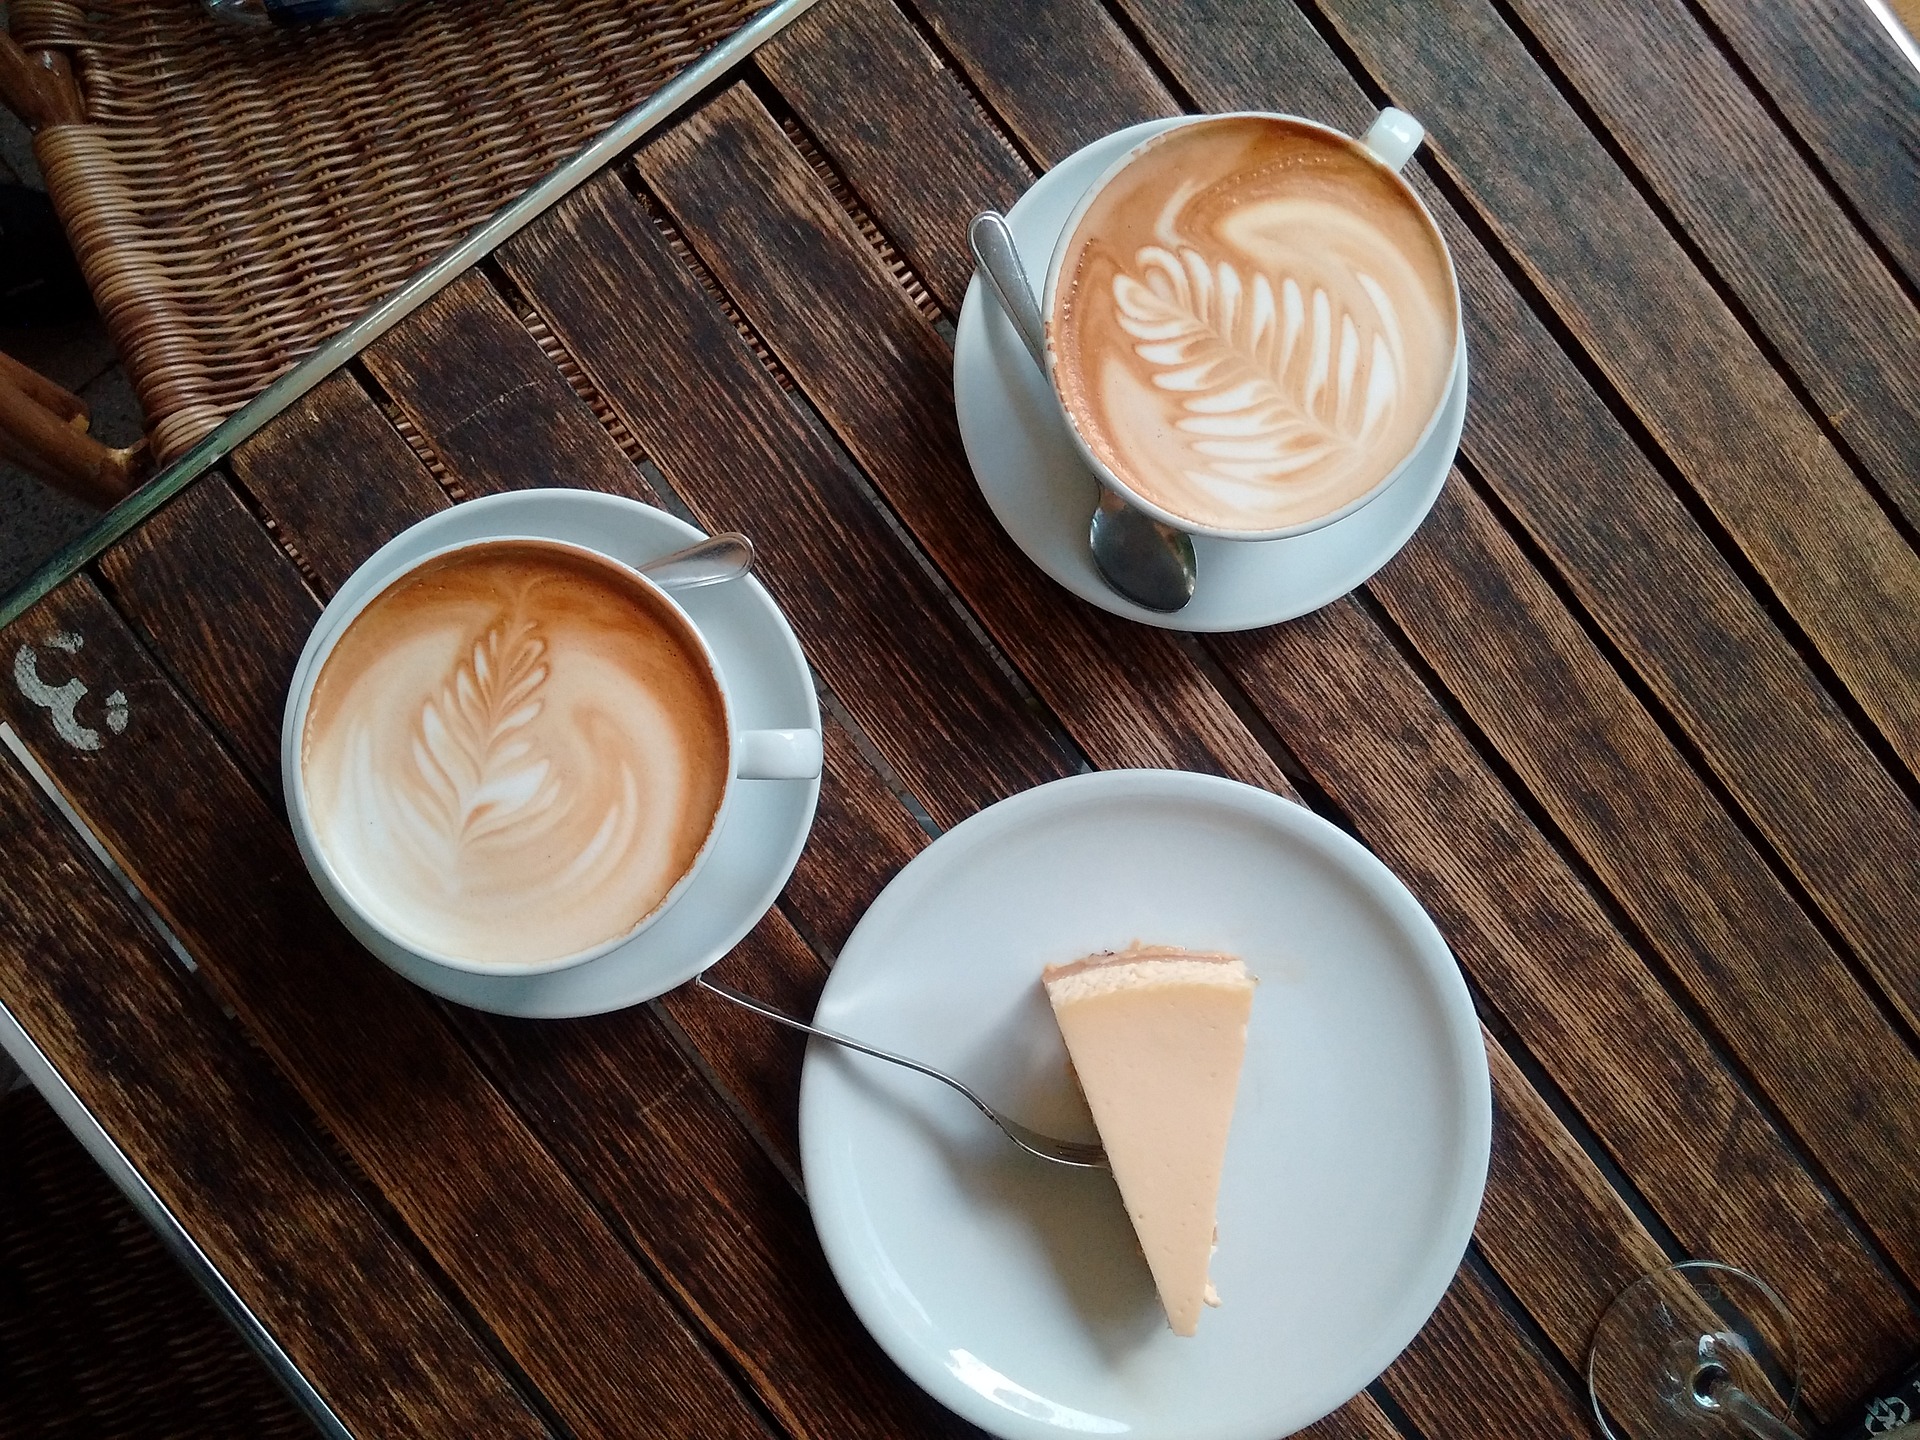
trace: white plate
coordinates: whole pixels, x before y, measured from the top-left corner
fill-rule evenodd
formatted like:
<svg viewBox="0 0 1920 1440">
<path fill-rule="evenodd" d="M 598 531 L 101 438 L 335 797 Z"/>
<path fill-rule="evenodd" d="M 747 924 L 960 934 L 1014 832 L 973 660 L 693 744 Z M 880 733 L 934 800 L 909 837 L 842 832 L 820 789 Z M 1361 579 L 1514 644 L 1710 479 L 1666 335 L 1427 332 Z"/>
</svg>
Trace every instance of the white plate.
<svg viewBox="0 0 1920 1440">
<path fill-rule="evenodd" d="M 790 876 L 810 830 L 820 789 L 814 781 L 740 781 L 733 805 L 708 862 L 666 914 L 631 941 L 590 962 L 539 976 L 492 976 L 457 971 L 423 960 L 356 921 L 308 860 L 323 897 L 362 944 L 406 978 L 449 1000 L 496 1013 L 533 1018 L 584 1016 L 624 1008 L 671 990 L 722 958 L 765 914 Z M 326 637 L 357 604 L 414 559 L 452 543 L 485 538 L 527 536 L 574 543 L 635 566 L 703 537 L 701 531 L 674 516 L 630 499 L 582 490 L 552 489 L 508 493 L 459 504 L 418 523 L 381 548 L 343 584 L 319 619 L 295 670 L 294 689 L 302 683 Z M 728 685 L 742 728 L 820 727 L 817 699 L 805 657 L 781 611 L 757 580 L 751 578 L 674 595 L 706 637 Z"/>
<path fill-rule="evenodd" d="M 800 1125 L 807 1194 L 828 1259 L 859 1316 L 895 1361 L 943 1404 L 993 1433 L 1022 1440 L 1073 1433 L 1181 1440 L 1274 1440 L 1339 1407 L 1380 1373 L 1419 1330 L 1451 1282 L 1476 1220 L 1490 1150 L 1490 1088 L 1483 1042 L 1464 982 L 1435 926 L 1404 886 L 1361 845 L 1302 807 L 1229 780 L 1171 771 L 1117 771 L 1068 778 L 1004 800 L 942 836 L 900 873 L 862 920 L 836 963 L 818 1009 L 819 1023 L 925 1060 L 975 1084 L 1019 1119 L 1070 1137 L 1091 1137 L 1038 976 L 1043 965 L 1138 939 L 1237 952 L 1260 978 L 1221 1193 L 1214 1277 L 1225 1307 L 1203 1313 L 1196 1339 L 1169 1331 L 1110 1176 L 1052 1166 L 1018 1152 L 957 1095 L 926 1079 L 815 1041 L 805 1060 Z"/>
<path fill-rule="evenodd" d="M 1149 611 L 1116 595 L 1094 567 L 1086 539 L 1098 486 L 1072 444 L 1048 382 L 1033 364 L 1006 317 L 976 279 L 970 284 L 956 330 L 954 387 L 958 421 L 967 457 L 984 497 L 1007 532 L 1038 567 L 1077 596 L 1112 613 L 1150 625 L 1185 631 L 1234 631 L 1274 624 L 1315 610 L 1358 586 L 1392 558 L 1418 528 L 1443 488 L 1463 430 L 1468 380 L 1464 343 L 1440 420 L 1406 471 L 1374 500 L 1342 520 L 1305 535 L 1260 543 L 1195 537 L 1198 578 L 1194 600 L 1174 615 Z M 1007 215 L 1026 268 L 1036 285 L 1078 198 L 1119 155 L 1148 136 L 1198 117 L 1175 117 L 1136 125 L 1088 145 L 1039 178 Z"/>
</svg>

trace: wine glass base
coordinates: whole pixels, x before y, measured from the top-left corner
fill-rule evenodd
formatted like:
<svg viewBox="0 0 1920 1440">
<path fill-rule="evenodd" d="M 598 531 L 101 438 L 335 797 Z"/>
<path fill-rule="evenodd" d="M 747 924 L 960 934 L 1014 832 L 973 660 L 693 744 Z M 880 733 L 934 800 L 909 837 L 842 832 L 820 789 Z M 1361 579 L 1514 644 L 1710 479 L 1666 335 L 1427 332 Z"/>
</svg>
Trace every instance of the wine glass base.
<svg viewBox="0 0 1920 1440">
<path fill-rule="evenodd" d="M 1621 1292 L 1598 1323 L 1588 1363 L 1589 1394 L 1600 1433 L 1609 1440 L 1747 1440 L 1758 1435 L 1773 1440 L 1798 1434 L 1789 1421 L 1799 1388 L 1798 1340 L 1791 1314 L 1776 1291 L 1749 1273 L 1716 1262 L 1694 1260 L 1645 1275 Z"/>
</svg>

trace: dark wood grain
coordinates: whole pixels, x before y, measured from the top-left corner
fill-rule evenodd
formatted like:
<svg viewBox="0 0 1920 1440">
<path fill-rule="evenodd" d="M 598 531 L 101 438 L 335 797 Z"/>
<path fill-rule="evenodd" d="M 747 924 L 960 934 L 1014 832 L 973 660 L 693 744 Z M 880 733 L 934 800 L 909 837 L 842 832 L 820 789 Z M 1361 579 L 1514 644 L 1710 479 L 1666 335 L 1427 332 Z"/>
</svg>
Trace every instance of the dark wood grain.
<svg viewBox="0 0 1920 1440">
<path fill-rule="evenodd" d="M 1458 474 L 1411 544 L 1369 587 L 1551 816 L 1795 1132 L 1800 1144 L 1821 1162 L 1908 1277 L 1920 1276 L 1920 1176 L 1886 1164 L 1887 1155 L 1920 1152 L 1920 1061 L 1810 921 Z"/>
<path fill-rule="evenodd" d="M 130 701 L 123 734 L 86 717 L 104 737 L 96 750 L 79 750 L 55 733 L 50 714 L 9 687 L 0 710 L 192 953 L 208 979 L 571 1427 L 582 1434 L 630 1435 L 650 1425 L 699 1427 L 704 1434 L 759 1435 L 760 1427 L 721 1370 L 540 1144 L 527 1132 L 416 991 L 361 950 L 327 913 L 295 850 L 286 826 L 158 670 L 88 580 L 70 581 L 5 633 L 8 650 L 67 633 L 85 642 L 71 662 L 96 697 L 118 687 Z M 217 576 L 205 574 L 198 586 L 211 599 Z"/>
<path fill-rule="evenodd" d="M 1147 118 L 1136 108 L 1139 93 L 1159 87 L 1152 71 L 1101 6 L 1047 4 L 1022 8 L 1018 25 L 1008 25 L 1008 12 L 992 0 L 916 0 L 915 9 L 972 78 L 990 71 L 976 62 L 986 53 L 994 57 L 991 71 L 1002 89 L 1033 97 L 1031 106 L 994 106 L 1032 157 L 1059 157 L 1097 137 Z"/>
<path fill-rule="evenodd" d="M 1681 7 L 1658 0 L 1615 0 L 1601 7 L 1572 0 L 1513 0 L 1510 10 L 1536 39 L 1701 252 L 1910 526 L 1920 526 L 1920 335 L 1920 310 L 1713 42 Z M 1913 200 L 1909 227 L 1920 226 L 1920 198 Z"/>
<path fill-rule="evenodd" d="M 1440 1311 L 1383 1377 L 1389 1391 L 1424 1434 L 1443 1436 L 1579 1436 L 1589 1432 L 1590 1414 L 1581 1396 L 1577 1399 L 1566 1372 L 1548 1363 L 1534 1342 L 1513 1324 L 1487 1283 L 1469 1264 L 1456 1279 Z"/>
<path fill-rule="evenodd" d="M 7 889 L 0 907 L 0 998 L 169 1210 L 187 1222 L 196 1244 L 355 1435 L 541 1437 L 547 1432 L 412 1257 L 303 1130 L 299 1105 L 207 995 L 183 975 L 152 930 L 85 855 L 69 827 L 51 814 L 13 758 L 0 754 L 0 842 L 7 856 Z"/>
<path fill-rule="evenodd" d="M 123 614 L 133 615 L 149 640 L 193 676 L 195 693 L 223 733 L 236 738 L 238 756 L 269 794 L 278 796 L 280 767 L 278 727 L 290 682 L 316 602 L 300 575 L 259 522 L 248 513 L 225 478 L 216 472 L 202 477 L 101 558 L 101 572 Z M 209 604 L 208 577 L 222 575 L 237 565 L 262 580 L 242 597 L 228 594 Z"/>
<path fill-rule="evenodd" d="M 1920 931 L 1920 890 L 1888 881 L 1920 866 L 1920 817 L 1788 644 L 1446 200 L 1416 174 L 1415 181 L 1447 234 L 1460 273 L 1474 374 L 1463 448 L 1484 479 L 1698 750 L 1698 754 L 1913 1023 L 1920 1015 L 1920 970 L 1911 937 Z M 1285 77 L 1279 102 L 1350 127 L 1362 126 L 1373 108 L 1302 15 L 1229 0 L 1202 0 L 1176 9 L 1154 0 L 1129 0 L 1131 13 L 1187 88 L 1212 109 L 1243 108 L 1272 93 L 1267 76 Z"/>
<path fill-rule="evenodd" d="M 1097 765 L 1104 767 L 1157 766 L 1223 773 L 1270 788 L 1281 784 L 1278 768 L 1171 634 L 1119 620 L 1069 597 L 1036 570 L 995 521 L 967 469 L 955 420 L 949 347 L 904 293 L 750 91 L 735 86 L 641 151 L 636 161 L 715 274 L 998 643 Z M 755 235 L 781 234 L 778 247 L 754 243 Z"/>
<path fill-rule="evenodd" d="M 1920 765 L 1920 646 L 1886 617 L 1920 614 L 1920 555 L 1908 544 L 1675 240 L 1486 0 L 1431 7 L 1417 0 L 1328 0 L 1323 9 L 1388 93 L 1431 124 L 1429 150 L 1628 405 L 1910 768 Z M 1569 202 L 1577 204 L 1579 224 L 1566 224 Z"/>
<path fill-rule="evenodd" d="M 956 315 L 973 271 L 964 236 L 939 223 L 929 227 L 925 210 L 916 201 L 925 188 L 970 195 L 975 208 L 1008 208 L 1029 181 L 1028 167 L 998 133 L 986 132 L 983 143 L 965 143 L 980 135 L 977 107 L 958 78 L 885 0 L 826 0 L 756 54 L 755 65 L 777 83 L 806 127 L 833 131 L 838 149 L 856 156 L 863 179 L 856 192 L 881 227 L 919 257 L 917 273 L 948 313 Z M 901 113 L 914 113 L 925 143 L 905 145 L 892 126 Z M 845 77 L 858 75 L 862 83 L 850 86 Z"/>
<path fill-rule="evenodd" d="M 829 725 L 825 735 L 825 780 L 815 822 L 814 841 L 802 855 L 787 897 L 813 942 L 835 955 L 870 901 L 924 841 L 925 833 L 860 753 L 845 728 Z"/>
<path fill-rule="evenodd" d="M 1504 1045 L 1491 1034 L 1485 1035 L 1496 1111 L 1487 1187 L 1474 1242 L 1496 1271 L 1524 1293 L 1528 1312 L 1570 1365 L 1580 1366 L 1598 1320 L 1615 1296 L 1636 1278 L 1672 1262 L 1520 1070 Z"/>
<path fill-rule="evenodd" d="M 1825 170 L 1915 286 L 1920 286 L 1920 77 L 1865 5 L 1853 0 L 1799 0 L 1793 5 L 1755 6 L 1739 0 L 1699 0 L 1724 41 L 1817 156 Z"/>
<path fill-rule="evenodd" d="M 658 499 L 582 400 L 541 353 L 536 342 L 481 275 L 469 271 L 364 354 L 366 368 L 431 444 L 434 452 L 468 495 L 477 496 L 540 485 L 590 489 L 655 503 Z"/>
<path fill-rule="evenodd" d="M 1031 3 L 1021 7 L 1018 24 L 1009 24 L 1009 11 L 994 0 L 915 0 L 913 7 L 977 85 L 990 83 L 994 92 L 993 108 L 1029 153 L 1048 165 L 1092 139 L 1165 111 L 1141 109 L 1140 98 L 1160 90 L 1150 67 L 1101 5 Z"/>
<path fill-rule="evenodd" d="M 1914 1338 L 1915 1321 L 1902 1296 L 1749 1096 L 1733 1081 L 1684 1013 L 1665 994 L 1606 915 L 1456 728 L 1387 638 L 1348 599 L 1293 624 L 1215 642 L 1224 661 L 1372 847 L 1426 904 L 1489 1005 L 1519 1035 L 1643 1194 L 1688 1248 L 1765 1273 L 1790 1297 L 1814 1355 L 1808 1385 L 1818 1404 L 1833 1404 L 1864 1384 Z M 1516 1274 L 1509 1281 L 1524 1300 L 1536 1279 Z"/>
<path fill-rule="evenodd" d="M 1363 1394 L 1337 1411 L 1299 1433 L 1306 1440 L 1402 1440 L 1401 1434 L 1387 1418 L 1370 1396 Z"/>
<path fill-rule="evenodd" d="M 339 373 L 316 387 L 277 418 L 271 430 L 239 447 L 231 461 L 235 475 L 277 521 L 330 594 L 370 553 L 357 538 L 368 527 L 390 536 L 418 517 L 452 502 L 351 374 Z M 324 472 L 310 469 L 315 452 L 324 453 Z M 324 445 L 301 444 L 325 437 Z M 351 525 L 338 523 L 350 514 Z"/>
<path fill-rule="evenodd" d="M 590 184 L 506 249 L 505 264 L 707 528 L 750 528 L 764 538 L 758 572 L 798 630 L 811 660 L 885 754 L 914 757 L 900 765 L 904 779 L 948 823 L 978 807 L 978 784 L 988 782 L 997 797 L 1070 772 L 1074 761 L 971 638 L 951 603 L 889 529 L 848 460 L 785 396 L 640 205 L 609 177 Z M 607 296 L 640 293 L 653 302 L 643 315 L 608 303 Z M 917 687 L 916 679 L 941 675 L 938 687 Z"/>
</svg>

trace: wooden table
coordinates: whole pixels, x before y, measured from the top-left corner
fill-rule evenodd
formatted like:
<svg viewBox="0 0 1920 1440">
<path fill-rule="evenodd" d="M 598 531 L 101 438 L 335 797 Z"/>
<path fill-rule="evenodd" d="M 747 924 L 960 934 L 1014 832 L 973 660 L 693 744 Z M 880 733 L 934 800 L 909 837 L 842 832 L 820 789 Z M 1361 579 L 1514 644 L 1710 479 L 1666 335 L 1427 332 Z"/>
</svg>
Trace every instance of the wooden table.
<svg viewBox="0 0 1920 1440">
<path fill-rule="evenodd" d="M 585 1022 L 516 1023 L 434 1002 L 361 953 L 325 911 L 292 847 L 278 796 L 278 722 L 293 661 L 326 596 L 386 537 L 461 498 L 556 481 L 660 502 L 761 539 L 764 578 L 800 633 L 826 700 L 828 776 L 812 844 L 779 905 L 715 973 L 743 988 L 804 1009 L 864 905 L 937 828 L 1021 789 L 1095 765 L 1204 769 L 1295 797 L 1361 836 L 1430 907 L 1464 967 L 1485 1024 L 1497 1109 L 1492 1171 L 1475 1243 L 1438 1314 L 1377 1385 L 1311 1434 L 1470 1440 L 1584 1433 L 1580 1372 L 1592 1324 L 1623 1283 L 1677 1255 L 1716 1256 L 1762 1273 L 1788 1295 L 1805 1335 L 1808 1414 L 1830 1418 L 1920 1338 L 1920 551 L 1920 82 L 1856 0 L 1315 0 L 1030 0 L 826 0 L 684 118 L 536 223 L 26 614 L 4 634 L 0 1002 L 79 1102 L 345 1431 L 368 1436 L 934 1436 L 965 1431 L 885 1362 L 830 1280 L 797 1185 L 798 1045 L 697 992 Z M 1366 589 L 1294 624 L 1201 642 L 1129 625 L 1067 597 L 1000 532 L 973 485 L 955 432 L 949 341 L 968 276 L 963 223 L 1093 137 L 1177 109 L 1283 108 L 1357 129 L 1385 98 L 1422 116 L 1434 138 L 1410 172 L 1456 253 L 1474 373 L 1464 449 L 1432 518 Z M 81 841 L 75 819 L 138 887 L 138 904 Z M 22 691 L 23 654 L 52 703 Z"/>
</svg>

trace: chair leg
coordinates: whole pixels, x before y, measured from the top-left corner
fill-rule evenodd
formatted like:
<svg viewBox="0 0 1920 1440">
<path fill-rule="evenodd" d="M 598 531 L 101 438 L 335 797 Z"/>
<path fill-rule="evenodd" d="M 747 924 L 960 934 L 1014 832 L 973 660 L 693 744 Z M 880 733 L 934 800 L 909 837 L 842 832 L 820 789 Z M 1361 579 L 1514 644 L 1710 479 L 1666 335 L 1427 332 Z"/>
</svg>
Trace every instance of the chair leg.
<svg viewBox="0 0 1920 1440">
<path fill-rule="evenodd" d="M 122 450 L 108 446 L 86 432 L 87 418 L 83 402 L 7 357 L 0 357 L 0 454 L 81 502 L 104 509 L 124 498 L 149 466 L 149 452 L 146 440 Z"/>
</svg>

